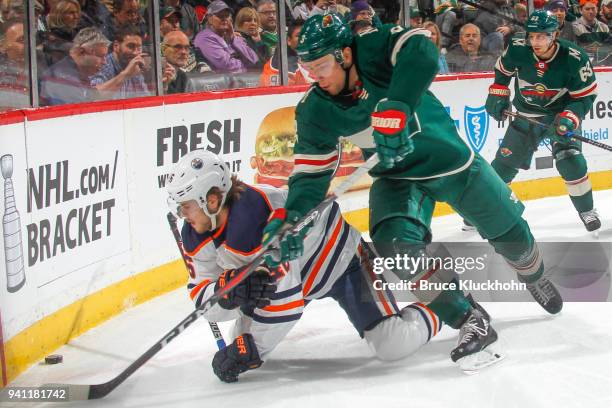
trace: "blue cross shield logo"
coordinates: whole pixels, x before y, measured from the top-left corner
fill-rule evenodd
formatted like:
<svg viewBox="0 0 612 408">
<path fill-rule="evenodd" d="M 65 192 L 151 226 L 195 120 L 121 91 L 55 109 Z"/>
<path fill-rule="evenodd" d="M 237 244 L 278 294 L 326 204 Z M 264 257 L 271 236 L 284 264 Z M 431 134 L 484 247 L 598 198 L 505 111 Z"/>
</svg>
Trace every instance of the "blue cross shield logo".
<svg viewBox="0 0 612 408">
<path fill-rule="evenodd" d="M 481 150 L 485 143 L 488 132 L 489 122 L 489 117 L 484 106 L 477 108 L 473 108 L 469 106 L 465 106 L 464 113 L 464 124 L 469 144 L 477 153 Z"/>
</svg>

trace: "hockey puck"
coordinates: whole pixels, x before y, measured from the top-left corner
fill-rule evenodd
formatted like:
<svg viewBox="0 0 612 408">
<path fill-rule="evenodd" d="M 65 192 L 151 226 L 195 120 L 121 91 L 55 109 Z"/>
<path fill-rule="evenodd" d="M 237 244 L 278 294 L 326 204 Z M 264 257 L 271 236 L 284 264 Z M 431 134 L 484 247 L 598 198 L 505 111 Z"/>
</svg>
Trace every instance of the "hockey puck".
<svg viewBox="0 0 612 408">
<path fill-rule="evenodd" d="M 45 363 L 50 365 L 53 364 L 58 364 L 63 362 L 63 356 L 58 354 L 54 354 L 46 357 L 45 358 Z"/>
</svg>

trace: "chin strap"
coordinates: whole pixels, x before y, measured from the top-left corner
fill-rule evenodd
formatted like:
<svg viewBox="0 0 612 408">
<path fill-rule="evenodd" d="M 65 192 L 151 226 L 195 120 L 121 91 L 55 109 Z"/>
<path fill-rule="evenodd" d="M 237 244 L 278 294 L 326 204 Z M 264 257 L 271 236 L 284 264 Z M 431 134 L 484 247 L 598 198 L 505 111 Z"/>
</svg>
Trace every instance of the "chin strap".
<svg viewBox="0 0 612 408">
<path fill-rule="evenodd" d="M 345 77 L 344 86 L 341 92 L 341 94 L 352 94 L 352 92 L 349 88 L 350 70 L 352 67 L 352 63 L 348 68 L 344 68 L 344 65 L 343 68 L 345 73 Z"/>
<path fill-rule="evenodd" d="M 343 69 L 345 73 L 345 79 L 343 88 L 340 93 L 340 95 L 352 94 L 352 91 L 349 90 L 350 70 L 354 64 L 351 64 L 347 67 L 345 67 L 345 60 L 342 53 L 342 49 L 336 49 L 333 54 L 336 61 L 340 64 Z"/>
</svg>

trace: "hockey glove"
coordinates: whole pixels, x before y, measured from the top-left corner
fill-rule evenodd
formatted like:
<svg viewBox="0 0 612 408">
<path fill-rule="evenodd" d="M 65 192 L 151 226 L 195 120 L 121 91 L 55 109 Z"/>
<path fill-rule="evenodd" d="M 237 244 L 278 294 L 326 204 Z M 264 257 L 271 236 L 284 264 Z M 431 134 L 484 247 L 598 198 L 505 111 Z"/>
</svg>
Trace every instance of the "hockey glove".
<svg viewBox="0 0 612 408">
<path fill-rule="evenodd" d="M 373 135 L 376 148 L 380 161 L 380 165 L 385 168 L 392 168 L 414 150 L 414 146 L 412 140 L 410 139 L 407 126 L 408 120 L 411 115 L 411 108 L 406 104 L 402 102 L 383 99 L 377 105 L 371 116 L 372 118 Z"/>
<path fill-rule="evenodd" d="M 485 106 L 487 113 L 497 121 L 504 121 L 505 119 L 504 111 L 510 109 L 510 89 L 506 86 L 494 83 L 489 88 L 489 94 L 486 100 Z"/>
<path fill-rule="evenodd" d="M 312 224 L 309 224 L 297 233 L 286 232 L 279 242 L 279 247 L 276 256 L 268 253 L 265 257 L 265 263 L 272 267 L 277 267 L 280 263 L 285 262 L 299 258 L 303 254 L 304 250 L 303 242 L 306 235 Z M 262 245 L 266 245 L 277 237 L 284 229 L 292 227 L 298 221 L 300 217 L 298 213 L 294 211 L 288 211 L 284 208 L 277 208 L 271 213 L 266 226 L 263 231 Z"/>
<path fill-rule="evenodd" d="M 260 358 L 258 352 L 255 342 L 251 334 L 246 333 L 237 337 L 233 343 L 223 349 L 216 352 L 212 362 L 213 372 L 218 376 L 221 381 L 229 383 L 238 381 L 239 374 L 249 370 L 259 368 L 263 362 Z"/>
<path fill-rule="evenodd" d="M 580 121 L 579 117 L 570 111 L 567 110 L 560 113 L 556 116 L 552 127 L 546 132 L 546 136 L 550 139 L 551 143 L 567 143 L 573 133 L 580 125 Z"/>
<path fill-rule="evenodd" d="M 223 297 L 218 303 L 222 308 L 230 310 L 240 307 L 255 308 L 262 308 L 270 304 L 270 298 L 275 292 L 277 287 L 275 283 L 276 277 L 274 272 L 269 269 L 266 265 L 262 264 L 256 268 L 254 272 Z M 215 292 L 223 287 L 237 274 L 245 267 L 239 269 L 225 270 L 219 277 L 215 286 Z"/>
</svg>

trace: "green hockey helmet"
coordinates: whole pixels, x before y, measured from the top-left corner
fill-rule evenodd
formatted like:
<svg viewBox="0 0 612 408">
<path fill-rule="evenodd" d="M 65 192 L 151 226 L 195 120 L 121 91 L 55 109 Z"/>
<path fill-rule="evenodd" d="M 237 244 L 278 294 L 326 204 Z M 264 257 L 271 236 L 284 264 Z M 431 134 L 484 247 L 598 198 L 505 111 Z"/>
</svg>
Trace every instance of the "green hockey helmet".
<svg viewBox="0 0 612 408">
<path fill-rule="evenodd" d="M 553 33 L 558 30 L 559 24 L 557 18 L 552 14 L 546 11 L 541 9 L 542 10 L 537 10 L 532 13 L 526 23 L 526 31 L 527 35 L 530 33 Z"/>
<path fill-rule="evenodd" d="M 342 63 L 342 57 L 341 50 L 345 47 L 352 45 L 353 38 L 351 30 L 337 14 L 331 13 L 327 14 L 310 16 L 305 22 L 300 32 L 298 41 L 297 52 L 300 59 L 306 62 L 315 60 L 329 54 L 333 54 L 338 62 Z"/>
</svg>

